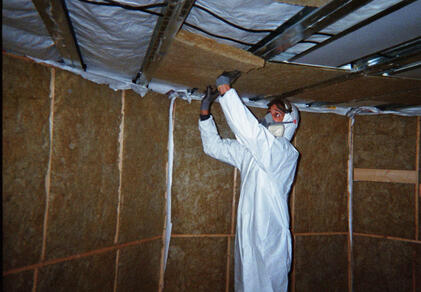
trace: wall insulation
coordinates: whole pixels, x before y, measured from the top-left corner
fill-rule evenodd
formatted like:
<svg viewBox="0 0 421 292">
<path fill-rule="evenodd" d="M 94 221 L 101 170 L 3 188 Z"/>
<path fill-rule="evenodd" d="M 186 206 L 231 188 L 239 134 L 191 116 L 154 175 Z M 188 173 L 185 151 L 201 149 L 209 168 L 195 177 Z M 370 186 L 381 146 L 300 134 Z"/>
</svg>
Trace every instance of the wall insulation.
<svg viewBox="0 0 421 292">
<path fill-rule="evenodd" d="M 301 155 L 298 167 L 295 188 L 290 201 L 292 217 L 292 230 L 295 240 L 294 248 L 293 281 L 296 291 L 329 291 L 333 286 L 338 291 L 346 291 L 348 287 L 347 265 L 348 249 L 347 172 L 347 161 L 348 143 L 347 138 L 348 122 L 346 117 L 330 114 L 302 113 L 300 127 L 295 138 L 295 144 Z"/>
<path fill-rule="evenodd" d="M 4 291 L 30 291 L 23 287 L 33 287 L 40 291 L 112 291 L 115 285 L 119 291 L 138 290 L 157 290 L 159 282 L 162 228 L 164 215 L 165 175 L 168 117 L 157 113 L 168 108 L 168 99 L 163 96 L 150 95 L 143 99 L 131 92 L 114 91 L 69 73 L 3 55 L 3 251 Z"/>
<path fill-rule="evenodd" d="M 406 171 L 404 176 L 398 175 L 388 178 L 391 182 L 386 182 L 374 176 L 363 177 L 354 183 L 353 205 L 354 245 L 353 251 L 354 271 L 354 285 L 355 291 L 419 291 L 421 287 L 420 275 L 421 271 L 421 249 L 419 220 L 420 196 L 419 191 L 420 117 L 401 117 L 388 115 L 386 116 L 358 116 L 355 123 L 354 142 L 354 169 L 387 170 Z M 406 183 L 409 172 L 415 172 L 413 183 Z"/>
<path fill-rule="evenodd" d="M 131 90 L 113 91 L 105 85 L 98 85 L 67 72 L 3 54 L 3 291 L 146 291 L 166 291 L 233 291 L 233 258 L 236 210 L 239 197 L 240 176 L 237 170 L 204 154 L 198 128 L 199 101 L 176 100 L 174 111 L 174 166 L 172 192 L 172 234 L 166 270 L 163 264 L 163 239 L 166 217 L 166 202 L 168 123 L 169 98 L 152 92 L 142 98 Z M 420 146 L 420 117 L 356 116 L 354 127 L 350 127 L 350 119 L 340 115 L 302 112 L 300 128 L 293 142 L 301 154 L 296 178 L 290 198 L 291 228 L 294 238 L 294 257 L 290 279 L 290 291 L 419 291 L 421 287 L 421 260 L 419 182 Z M 217 102 L 212 108 L 221 136 L 233 138 Z M 348 193 L 348 154 L 353 149 L 355 174 L 360 174 L 355 180 L 352 194 Z M 403 174 L 415 177 L 409 183 L 400 181 Z M 265 109 L 251 108 L 255 115 L 261 116 Z M 384 172 L 389 182 L 384 181 L 384 175 L 372 175 L 373 171 Z M 350 214 L 353 218 L 352 238 L 350 231 Z M 352 128 L 353 144 L 348 140 Z"/>
</svg>

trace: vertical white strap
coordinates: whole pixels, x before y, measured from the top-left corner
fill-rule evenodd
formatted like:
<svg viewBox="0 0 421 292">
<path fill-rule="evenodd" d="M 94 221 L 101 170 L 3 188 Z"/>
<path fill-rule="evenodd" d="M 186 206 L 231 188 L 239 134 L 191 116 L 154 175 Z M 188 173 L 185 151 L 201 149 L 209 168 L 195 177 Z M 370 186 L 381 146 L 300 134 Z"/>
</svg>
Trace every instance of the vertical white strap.
<svg viewBox="0 0 421 292">
<path fill-rule="evenodd" d="M 169 246 L 170 242 L 172 226 L 171 215 L 171 193 L 172 183 L 173 161 L 173 154 L 174 150 L 173 133 L 174 129 L 173 120 L 173 113 L 174 103 L 177 96 L 172 96 L 169 111 L 169 116 L 168 149 L 168 158 L 167 181 L 167 192 L 166 219 L 165 243 L 164 256 L 164 270 L 165 272 L 168 256 Z"/>
</svg>

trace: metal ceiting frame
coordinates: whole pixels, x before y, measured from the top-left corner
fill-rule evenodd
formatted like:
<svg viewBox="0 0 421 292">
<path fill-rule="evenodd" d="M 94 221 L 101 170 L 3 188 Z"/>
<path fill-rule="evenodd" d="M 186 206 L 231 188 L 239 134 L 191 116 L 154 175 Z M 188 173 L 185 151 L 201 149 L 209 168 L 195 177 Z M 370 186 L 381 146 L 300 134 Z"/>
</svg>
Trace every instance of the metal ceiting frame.
<svg viewBox="0 0 421 292">
<path fill-rule="evenodd" d="M 368 18 L 363 20 L 360 22 L 341 32 L 312 47 L 296 55 L 288 60 L 288 61 L 292 62 L 316 50 L 321 48 L 330 43 L 363 27 L 375 21 L 396 11 L 414 2 L 416 0 L 404 0 L 372 16 Z"/>
<path fill-rule="evenodd" d="M 308 14 L 303 13 L 303 17 L 284 30 L 277 30 L 271 35 L 267 37 L 265 41 L 260 42 L 250 50 L 254 53 L 254 54 L 268 60 L 285 51 L 296 44 L 306 39 L 312 35 L 361 7 L 372 1 L 373 0 L 334 0 Z"/>
<path fill-rule="evenodd" d="M 65 64 L 74 67 L 86 70 L 86 65 L 85 65 L 78 45 L 73 27 L 64 0 L 32 0 L 33 3 L 43 21 L 61 56 Z"/>
<path fill-rule="evenodd" d="M 172 42 L 175 35 L 180 29 L 188 15 L 195 1 L 193 0 L 170 0 L 165 8 L 163 8 L 163 16 L 159 18 L 156 25 L 144 59 L 143 63 L 139 72 L 133 80 L 134 83 L 141 84 L 146 84 L 153 78 L 153 74 L 166 54 Z"/>
</svg>

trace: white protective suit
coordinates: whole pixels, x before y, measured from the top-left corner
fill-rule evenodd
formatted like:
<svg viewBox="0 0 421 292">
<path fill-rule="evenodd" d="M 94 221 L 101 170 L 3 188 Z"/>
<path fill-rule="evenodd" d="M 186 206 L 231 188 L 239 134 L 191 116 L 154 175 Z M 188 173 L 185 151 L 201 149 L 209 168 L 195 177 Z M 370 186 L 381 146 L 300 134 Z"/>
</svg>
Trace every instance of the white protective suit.
<svg viewBox="0 0 421 292">
<path fill-rule="evenodd" d="M 294 178 L 299 153 L 290 142 L 297 125 L 290 124 L 293 129 L 284 129 L 290 133 L 288 139 L 284 137 L 276 138 L 263 126 L 259 124 L 256 118 L 242 102 L 234 89 L 229 89 L 219 100 L 228 123 L 237 140 L 229 139 L 221 139 L 218 133 L 212 116 L 206 120 L 198 122 L 205 153 L 219 160 L 234 166 L 241 171 L 241 193 L 238 207 L 235 249 L 235 290 L 251 292 L 282 291 L 287 291 L 288 283 L 288 273 L 290 269 L 292 251 L 289 227 L 288 194 Z"/>
</svg>

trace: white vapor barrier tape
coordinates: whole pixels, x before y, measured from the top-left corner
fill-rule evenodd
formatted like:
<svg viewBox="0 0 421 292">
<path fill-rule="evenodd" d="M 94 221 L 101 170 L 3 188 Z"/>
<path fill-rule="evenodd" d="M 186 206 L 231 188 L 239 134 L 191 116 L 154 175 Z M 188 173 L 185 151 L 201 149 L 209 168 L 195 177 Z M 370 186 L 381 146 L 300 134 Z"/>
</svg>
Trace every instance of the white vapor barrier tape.
<svg viewBox="0 0 421 292">
<path fill-rule="evenodd" d="M 202 100 L 204 93 L 198 91 L 179 84 L 170 83 L 165 81 L 154 79 L 147 86 L 135 84 L 131 80 L 123 79 L 115 76 L 111 77 L 98 73 L 90 71 L 90 72 L 85 71 L 53 61 L 47 61 L 36 58 L 28 57 L 36 62 L 53 66 L 73 73 L 93 82 L 100 84 L 106 84 L 111 88 L 115 90 L 122 90 L 131 89 L 143 97 L 147 94 L 149 90 L 158 93 L 166 95 L 170 93 L 178 97 L 191 103 L 192 100 Z M 318 113 L 331 113 L 351 117 L 357 115 L 366 115 L 393 114 L 403 116 L 421 116 L 421 105 L 393 110 L 385 110 L 383 111 L 376 107 L 365 106 L 351 107 L 328 105 L 317 106 L 302 102 L 295 102 L 293 103 L 300 111 Z M 265 100 L 254 101 L 247 97 L 243 97 L 242 100 L 248 106 L 260 108 L 266 108 L 269 101 Z M 217 98 L 216 102 L 219 102 Z"/>
<path fill-rule="evenodd" d="M 350 240 L 351 250 L 352 248 L 352 242 L 353 244 L 352 237 L 353 232 L 352 223 L 353 216 L 352 207 L 353 183 L 353 133 L 355 118 L 351 116 L 351 123 L 349 137 L 350 141 L 349 142 L 349 149 L 348 170 L 348 181 L 349 203 L 349 220 L 348 224 L 349 226 Z"/>
<path fill-rule="evenodd" d="M 349 238 L 350 249 L 351 253 L 351 257 L 352 257 L 353 247 L 353 208 L 352 204 L 353 196 L 353 160 L 353 135 L 355 119 L 353 115 L 350 119 L 351 123 L 349 131 L 349 148 L 348 171 L 348 190 L 349 194 L 348 199 L 349 200 L 348 205 L 348 212 L 349 212 L 348 216 Z M 351 280 L 350 278 L 351 286 L 352 288 L 353 286 L 353 274 L 351 274 Z M 352 261 L 351 259 L 351 263 L 352 265 Z"/>
<path fill-rule="evenodd" d="M 134 83 L 130 80 L 121 79 L 117 77 L 113 77 L 105 76 L 101 74 L 94 72 L 89 72 L 56 62 L 52 61 L 47 61 L 35 58 L 29 58 L 36 62 L 53 66 L 73 73 L 79 75 L 83 78 L 98 84 L 107 84 L 111 89 L 116 90 L 124 90 L 131 89 L 141 96 L 145 96 L 148 92 L 148 88 L 144 86 L 140 85 Z"/>
<path fill-rule="evenodd" d="M 403 116 L 421 116 L 421 105 L 393 110 L 387 110 L 383 111 L 376 107 L 363 106 L 353 107 L 326 105 L 312 105 L 305 102 L 293 102 L 294 105 L 297 106 L 300 111 L 318 113 L 331 113 L 351 117 L 358 115 L 393 114 Z M 160 80 L 154 79 L 149 83 L 148 87 L 151 91 L 163 94 L 167 94 L 170 92 L 180 98 L 189 102 L 189 103 L 193 100 L 201 100 L 205 94 L 182 85 L 170 83 Z M 247 97 L 242 97 L 243 102 L 248 106 L 260 108 L 267 108 L 268 100 L 262 100 L 254 101 Z M 218 102 L 217 98 L 216 102 Z"/>
<path fill-rule="evenodd" d="M 173 121 L 173 115 L 174 103 L 176 99 L 176 96 L 172 96 L 169 111 L 169 121 L 168 144 L 168 159 L 167 182 L 167 189 L 166 222 L 165 238 L 164 257 L 164 270 L 165 272 L 167 261 L 171 235 L 172 226 L 171 215 L 171 192 L 172 184 L 173 162 L 173 154 L 174 150 L 173 133 L 174 128 Z"/>
</svg>

